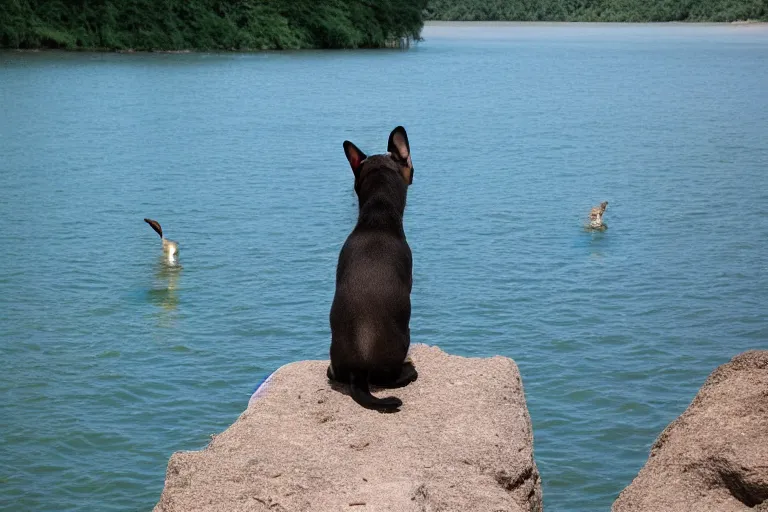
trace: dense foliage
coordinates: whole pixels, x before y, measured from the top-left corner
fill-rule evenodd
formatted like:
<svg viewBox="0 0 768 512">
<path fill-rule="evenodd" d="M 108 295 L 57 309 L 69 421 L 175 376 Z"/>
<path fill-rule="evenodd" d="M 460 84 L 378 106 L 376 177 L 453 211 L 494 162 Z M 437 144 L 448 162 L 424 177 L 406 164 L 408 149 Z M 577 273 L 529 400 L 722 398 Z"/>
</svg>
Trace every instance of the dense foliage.
<svg viewBox="0 0 768 512">
<path fill-rule="evenodd" d="M 768 0 L 762 0 L 431 0 L 424 16 L 428 20 L 483 21 L 573 21 L 606 22 L 713 21 L 720 22 L 742 20 L 768 20 Z"/>
<path fill-rule="evenodd" d="M 418 39 L 424 20 L 511 21 L 614 21 L 619 22 L 768 20 L 768 0 L 0 0 L 0 47 L 13 48 L 119 49 L 154 50 L 213 49 L 367 48 L 392 45 L 404 40 Z"/>
<path fill-rule="evenodd" d="M 0 47 L 12 48 L 121 49 L 131 48 L 137 50 L 341 48 L 380 47 L 395 44 L 402 39 L 418 39 L 423 24 L 422 14 L 428 0 L 89 0 L 0 0 Z"/>
</svg>

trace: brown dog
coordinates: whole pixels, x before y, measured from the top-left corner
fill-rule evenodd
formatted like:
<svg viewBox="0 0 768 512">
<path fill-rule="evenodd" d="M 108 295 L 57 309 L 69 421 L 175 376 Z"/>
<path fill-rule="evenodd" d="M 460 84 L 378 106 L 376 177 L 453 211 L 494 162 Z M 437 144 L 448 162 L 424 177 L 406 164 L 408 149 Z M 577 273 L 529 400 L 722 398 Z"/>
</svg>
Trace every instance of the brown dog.
<svg viewBox="0 0 768 512">
<path fill-rule="evenodd" d="M 350 384 L 351 397 L 363 407 L 382 410 L 395 410 L 403 404 L 397 397 L 377 398 L 370 393 L 369 383 L 384 387 L 401 387 L 416 379 L 417 372 L 407 357 L 410 341 L 409 323 L 411 311 L 410 295 L 412 286 L 412 256 L 403 228 L 403 217 L 408 186 L 413 182 L 413 171 L 407 134 L 403 127 L 397 127 L 389 134 L 388 153 L 368 157 L 350 141 L 343 142 L 344 150 L 355 177 L 355 188 L 359 201 L 359 214 L 357 224 L 342 247 L 338 260 L 335 293 L 330 313 L 331 337 L 329 379 Z"/>
<path fill-rule="evenodd" d="M 607 200 L 606 202 L 602 202 L 599 206 L 594 207 L 590 210 L 589 219 L 589 229 L 599 230 L 603 231 L 603 230 L 607 229 L 607 225 L 603 223 L 602 218 L 608 204 Z"/>
</svg>

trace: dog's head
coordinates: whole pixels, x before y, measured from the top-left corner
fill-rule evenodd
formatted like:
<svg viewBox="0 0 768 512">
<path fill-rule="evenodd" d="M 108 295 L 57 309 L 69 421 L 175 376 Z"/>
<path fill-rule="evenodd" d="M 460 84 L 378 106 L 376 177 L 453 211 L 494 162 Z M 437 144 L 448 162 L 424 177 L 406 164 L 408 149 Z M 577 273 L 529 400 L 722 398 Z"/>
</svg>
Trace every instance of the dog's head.
<svg viewBox="0 0 768 512">
<path fill-rule="evenodd" d="M 395 171 L 401 176 L 406 186 L 412 184 L 414 172 L 410 152 L 410 148 L 406 131 L 402 126 L 397 126 L 390 134 L 386 154 L 367 156 L 350 141 L 344 141 L 343 145 L 345 153 L 355 177 L 355 190 L 359 195 L 360 184 L 367 176 L 374 172 Z"/>
</svg>

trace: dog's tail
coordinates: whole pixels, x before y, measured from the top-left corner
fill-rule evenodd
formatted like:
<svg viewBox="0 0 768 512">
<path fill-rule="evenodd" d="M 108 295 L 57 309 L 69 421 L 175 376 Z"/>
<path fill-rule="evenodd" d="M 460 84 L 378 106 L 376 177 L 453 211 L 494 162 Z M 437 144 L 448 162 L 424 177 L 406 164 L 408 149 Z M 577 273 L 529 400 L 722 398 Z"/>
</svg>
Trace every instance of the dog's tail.
<svg viewBox="0 0 768 512">
<path fill-rule="evenodd" d="M 163 235 L 161 225 L 156 221 L 151 219 L 145 218 L 144 217 L 144 221 L 150 225 L 159 235 L 163 239 Z"/>
<path fill-rule="evenodd" d="M 372 395 L 369 388 L 367 371 L 362 370 L 355 370 L 350 373 L 350 389 L 353 400 L 362 406 L 368 409 L 391 411 L 397 409 L 402 405 L 402 401 L 398 398 L 394 397 L 378 398 Z"/>
</svg>

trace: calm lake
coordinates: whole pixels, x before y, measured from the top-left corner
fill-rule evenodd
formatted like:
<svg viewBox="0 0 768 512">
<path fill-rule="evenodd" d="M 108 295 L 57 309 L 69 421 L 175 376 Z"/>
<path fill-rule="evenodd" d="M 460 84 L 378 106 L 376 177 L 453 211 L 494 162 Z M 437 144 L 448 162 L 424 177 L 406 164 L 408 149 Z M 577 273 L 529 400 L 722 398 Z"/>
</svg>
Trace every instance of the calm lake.
<svg viewBox="0 0 768 512">
<path fill-rule="evenodd" d="M 406 51 L 319 51 L 246 54 L 184 54 L 0 53 L 0 511 L 147 511 L 158 501 L 170 453 L 201 448 L 236 419 L 259 383 L 278 366 L 295 360 L 327 358 L 330 336 L 328 319 L 338 250 L 356 220 L 356 196 L 341 142 L 348 138 L 369 153 L 384 152 L 389 131 L 400 123 L 408 130 L 416 172 L 404 223 L 414 256 L 412 339 L 467 356 L 507 355 L 520 365 L 535 433 L 535 455 L 542 475 L 546 511 L 604 512 L 646 461 L 650 445 L 663 428 L 686 408 L 710 371 L 743 350 L 768 347 L 768 27 L 731 25 L 435 24 L 424 29 L 424 41 Z M 168 237 L 180 243 L 181 269 L 169 270 L 160 263 L 160 240 L 142 218 L 159 219 Z M 607 232 L 589 233 L 581 228 L 588 210 L 605 200 Z"/>
</svg>

